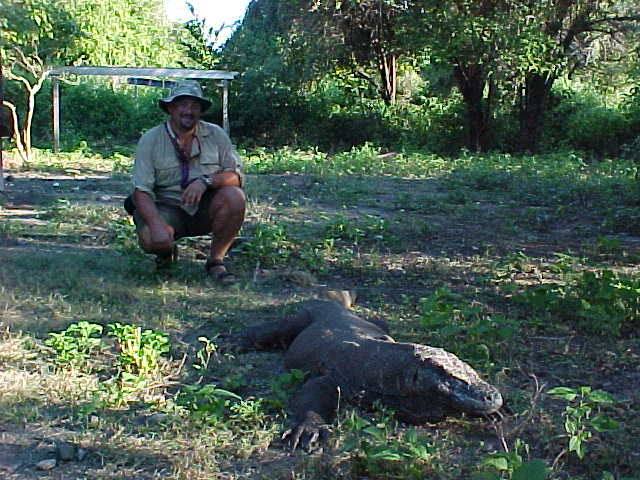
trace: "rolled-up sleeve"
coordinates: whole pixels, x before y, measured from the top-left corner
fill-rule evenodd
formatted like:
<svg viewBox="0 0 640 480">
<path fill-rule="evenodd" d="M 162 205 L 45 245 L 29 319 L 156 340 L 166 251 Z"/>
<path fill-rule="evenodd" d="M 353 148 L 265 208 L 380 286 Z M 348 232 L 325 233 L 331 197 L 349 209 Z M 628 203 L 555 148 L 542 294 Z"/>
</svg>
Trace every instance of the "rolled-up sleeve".
<svg viewBox="0 0 640 480">
<path fill-rule="evenodd" d="M 243 187 L 245 182 L 244 174 L 242 170 L 243 166 L 241 158 L 227 137 L 227 141 L 222 149 L 220 153 L 220 160 L 223 173 L 229 171 L 234 172 L 238 175 L 240 183 L 240 187 Z"/>
<path fill-rule="evenodd" d="M 154 190 L 156 181 L 155 176 L 155 169 L 152 161 L 153 153 L 153 130 L 143 135 L 138 142 L 136 149 L 132 180 L 133 188 L 148 193 L 155 202 L 156 196 Z"/>
</svg>

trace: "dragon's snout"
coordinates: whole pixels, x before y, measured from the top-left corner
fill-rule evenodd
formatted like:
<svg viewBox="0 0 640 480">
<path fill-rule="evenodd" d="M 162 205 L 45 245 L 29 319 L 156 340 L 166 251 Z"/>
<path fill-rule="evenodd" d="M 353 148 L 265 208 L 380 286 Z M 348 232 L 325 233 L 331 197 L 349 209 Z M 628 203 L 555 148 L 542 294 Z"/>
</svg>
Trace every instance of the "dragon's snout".
<svg viewBox="0 0 640 480">
<path fill-rule="evenodd" d="M 457 380 L 448 380 L 437 385 L 437 391 L 446 401 L 447 398 L 451 406 L 458 410 L 472 414 L 479 415 L 491 414 L 496 412 L 502 407 L 503 401 L 502 395 L 496 388 L 489 384 L 480 380 L 473 384 Z"/>
<path fill-rule="evenodd" d="M 494 413 L 502 407 L 503 403 L 503 398 L 500 392 L 496 389 L 492 389 L 492 390 L 485 393 L 484 398 L 484 403 L 488 409 L 483 413 L 489 414 Z"/>
</svg>

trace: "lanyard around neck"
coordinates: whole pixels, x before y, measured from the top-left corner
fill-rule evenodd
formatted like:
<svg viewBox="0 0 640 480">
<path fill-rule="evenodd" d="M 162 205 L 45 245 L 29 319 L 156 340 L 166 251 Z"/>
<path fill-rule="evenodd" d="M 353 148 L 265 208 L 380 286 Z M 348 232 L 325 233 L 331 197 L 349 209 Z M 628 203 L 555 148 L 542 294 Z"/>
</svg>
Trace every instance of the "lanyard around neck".
<svg viewBox="0 0 640 480">
<path fill-rule="evenodd" d="M 177 139 L 172 133 L 169 128 L 168 123 L 164 123 L 165 129 L 170 139 L 180 163 L 181 169 L 181 188 L 184 189 L 189 185 L 189 162 L 192 157 L 183 150 L 178 143 Z M 198 155 L 200 152 L 200 143 L 197 135 L 194 135 L 194 139 L 198 142 Z"/>
</svg>

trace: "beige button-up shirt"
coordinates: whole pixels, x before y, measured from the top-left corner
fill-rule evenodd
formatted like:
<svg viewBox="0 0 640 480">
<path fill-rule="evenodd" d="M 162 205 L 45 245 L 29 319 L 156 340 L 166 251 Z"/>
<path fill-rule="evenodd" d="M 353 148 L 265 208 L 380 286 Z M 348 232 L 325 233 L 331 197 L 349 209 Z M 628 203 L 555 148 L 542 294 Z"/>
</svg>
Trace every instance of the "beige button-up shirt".
<svg viewBox="0 0 640 480">
<path fill-rule="evenodd" d="M 133 173 L 133 188 L 148 193 L 155 202 L 178 206 L 191 215 L 196 212 L 198 206 L 184 206 L 181 201 L 181 166 L 174 147 L 168 135 L 165 124 L 161 124 L 144 133 L 137 144 Z M 240 177 L 241 187 L 244 183 L 241 160 L 228 136 L 220 126 L 199 120 L 196 130 L 196 136 L 192 143 L 191 159 L 189 163 L 189 180 L 205 175 L 214 174 L 229 171 L 236 172 Z M 171 129 L 167 121 L 167 128 Z"/>
</svg>

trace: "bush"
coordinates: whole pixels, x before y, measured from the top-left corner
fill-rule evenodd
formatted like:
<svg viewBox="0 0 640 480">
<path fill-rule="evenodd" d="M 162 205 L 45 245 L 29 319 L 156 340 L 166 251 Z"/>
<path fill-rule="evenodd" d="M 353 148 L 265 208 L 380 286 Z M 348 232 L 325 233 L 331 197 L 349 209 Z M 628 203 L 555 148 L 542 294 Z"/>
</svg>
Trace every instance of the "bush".
<svg viewBox="0 0 640 480">
<path fill-rule="evenodd" d="M 590 92 L 564 90 L 566 91 L 554 91 L 550 99 L 551 109 L 545 127 L 543 136 L 546 149 L 564 148 L 593 153 L 596 157 L 616 156 L 621 153 L 623 145 L 634 139 L 630 126 L 630 122 L 622 109 L 605 105 L 604 101 L 595 94 Z"/>
<path fill-rule="evenodd" d="M 107 84 L 96 81 L 87 81 L 75 86 L 67 86 L 61 89 L 61 128 L 63 137 L 84 139 L 92 143 L 104 144 L 112 141 L 127 142 L 136 142 L 140 135 L 149 128 L 162 122 L 165 114 L 158 108 L 157 101 L 165 92 L 161 89 L 145 89 L 141 87 L 134 91 L 134 87 L 125 87 L 121 89 L 113 89 Z"/>
</svg>

